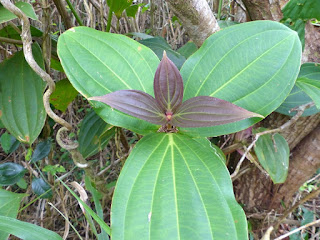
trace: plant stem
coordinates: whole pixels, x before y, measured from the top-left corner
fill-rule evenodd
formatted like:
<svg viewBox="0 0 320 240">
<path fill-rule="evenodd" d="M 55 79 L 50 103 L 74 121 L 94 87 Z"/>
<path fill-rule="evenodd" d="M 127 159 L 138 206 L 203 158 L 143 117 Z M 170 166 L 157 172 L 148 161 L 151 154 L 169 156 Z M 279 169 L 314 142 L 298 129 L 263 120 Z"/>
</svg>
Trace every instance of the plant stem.
<svg viewBox="0 0 320 240">
<path fill-rule="evenodd" d="M 106 32 L 110 32 L 112 17 L 113 15 L 112 10 L 113 9 L 109 8 L 108 17 L 106 29 Z"/>
<path fill-rule="evenodd" d="M 68 5 L 76 20 L 80 26 L 83 26 L 83 23 L 81 19 L 75 10 L 71 2 L 69 1 L 71 0 L 66 0 L 66 1 Z"/>
<path fill-rule="evenodd" d="M 217 19 L 220 20 L 222 7 L 223 1 L 224 0 L 219 0 L 219 4 L 218 8 Z"/>
<path fill-rule="evenodd" d="M 62 0 L 53 0 L 54 3 L 57 8 L 58 11 L 62 18 L 63 22 L 65 25 L 66 29 L 72 28 L 74 26 L 72 22 L 71 21 L 70 17 L 69 17 L 65 7 L 63 3 L 62 4 Z"/>
<path fill-rule="evenodd" d="M 10 38 L 0 37 L 0 42 L 4 42 L 9 43 L 22 45 L 24 43 L 20 40 L 12 39 Z"/>
</svg>

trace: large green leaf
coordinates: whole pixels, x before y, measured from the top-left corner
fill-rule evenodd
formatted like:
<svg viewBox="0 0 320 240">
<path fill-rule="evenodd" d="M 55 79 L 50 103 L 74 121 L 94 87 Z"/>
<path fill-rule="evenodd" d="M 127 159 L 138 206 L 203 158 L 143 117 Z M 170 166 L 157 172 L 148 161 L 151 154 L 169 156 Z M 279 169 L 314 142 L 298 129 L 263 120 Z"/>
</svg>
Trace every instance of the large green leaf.
<svg viewBox="0 0 320 240">
<path fill-rule="evenodd" d="M 42 98 L 43 92 L 46 84 L 44 82 L 30 67 L 24 58 L 23 52 L 19 51 L 11 58 L 2 62 L 0 65 L 0 119 L 9 132 L 20 141 L 31 145 L 40 133 L 44 124 L 46 116 Z M 42 56 L 40 48 L 37 44 L 34 44 L 32 49 L 34 57 L 41 66 L 43 66 Z"/>
<path fill-rule="evenodd" d="M 79 150 L 83 157 L 86 158 L 91 156 L 97 153 L 103 149 L 114 135 L 115 133 L 115 129 L 112 125 L 108 124 L 104 121 L 93 111 L 92 111 L 86 115 L 81 124 L 79 135 Z"/>
<path fill-rule="evenodd" d="M 0 231 L 2 231 L 16 236 L 24 240 L 42 240 L 46 239 L 55 240 L 62 240 L 62 236 L 61 238 L 57 233 L 27 222 L 20 221 L 14 218 L 2 216 L 0 216 Z"/>
<path fill-rule="evenodd" d="M 159 63 L 158 57 L 148 48 L 125 36 L 114 34 L 101 32 L 90 28 L 82 27 L 77 27 L 67 31 L 59 37 L 58 46 L 58 54 L 61 60 L 62 65 L 70 81 L 77 91 L 87 98 L 95 96 L 101 96 L 111 92 L 123 89 L 134 89 L 143 91 L 153 95 L 153 82 L 154 74 Z M 102 103 L 94 102 L 97 114 L 103 119 L 109 123 L 116 126 L 124 127 L 141 134 L 145 134 L 157 130 L 159 126 L 141 120 L 112 109 L 107 105 Z"/>
<path fill-rule="evenodd" d="M 298 78 L 296 84 L 299 88 L 303 90 L 304 92 L 310 96 L 310 97 L 314 102 L 318 109 L 320 109 L 320 81 L 307 78 Z"/>
<path fill-rule="evenodd" d="M 266 134 L 259 137 L 258 141 L 256 142 L 254 150 L 258 157 L 259 161 L 262 166 L 268 173 L 275 184 L 285 182 L 288 173 L 289 161 L 289 154 L 290 152 L 288 144 L 284 137 L 279 134 L 272 135 L 270 134 Z"/>
<path fill-rule="evenodd" d="M 30 18 L 34 20 L 37 20 L 37 17 L 35 13 L 31 4 L 24 2 L 17 2 L 15 5 Z M 0 4 L 0 24 L 14 19 L 18 17 L 5 8 Z"/>
<path fill-rule="evenodd" d="M 19 194 L 3 190 L 4 189 L 0 189 L 0 216 L 5 216 L 9 217 L 16 218 L 20 205 L 20 201 L 21 201 L 23 197 L 27 196 L 27 194 Z M 7 240 L 9 233 L 1 231 L 0 232 L 0 240 Z"/>
<path fill-rule="evenodd" d="M 229 101 L 241 107 L 253 112 L 266 116 L 279 107 L 291 90 L 293 86 L 299 70 L 301 54 L 301 45 L 297 33 L 291 30 L 282 24 L 276 22 L 266 21 L 257 21 L 235 25 L 222 30 L 214 34 L 205 41 L 201 48 L 186 61 L 181 70 L 182 76 L 185 82 L 184 100 L 196 96 L 207 95 Z M 262 119 L 259 118 L 251 118 L 238 122 L 214 127 L 183 129 L 182 130 L 191 134 L 196 134 L 202 136 L 214 136 L 226 134 L 238 131 L 247 128 Z"/>
<path fill-rule="evenodd" d="M 300 19 L 306 20 L 314 18 L 320 20 L 320 0 L 290 0 L 283 9 L 282 11 L 285 19 L 289 18 L 293 20 Z"/>
<path fill-rule="evenodd" d="M 284 102 L 282 104 L 276 111 L 283 114 L 287 115 L 292 116 L 296 114 L 296 112 L 290 112 L 291 109 L 308 103 L 313 101 L 308 95 L 295 84 L 295 85 L 291 92 Z M 300 72 L 298 77 L 301 78 L 306 78 L 314 80 L 320 82 L 320 68 L 319 64 L 315 63 L 305 63 L 301 65 Z M 320 110 L 318 109 L 314 106 L 306 110 L 305 111 L 302 116 L 309 116 L 318 113 Z"/>
<path fill-rule="evenodd" d="M 178 134 L 152 133 L 140 140 L 131 153 L 127 160 L 118 180 L 113 198 L 111 219 L 112 239 L 118 240 L 127 239 L 153 240 L 202 239 L 223 239 L 242 240 L 247 239 L 247 228 L 246 219 L 243 211 L 234 198 L 230 176 L 222 158 L 206 139 L 193 139 L 187 136 Z"/>
</svg>

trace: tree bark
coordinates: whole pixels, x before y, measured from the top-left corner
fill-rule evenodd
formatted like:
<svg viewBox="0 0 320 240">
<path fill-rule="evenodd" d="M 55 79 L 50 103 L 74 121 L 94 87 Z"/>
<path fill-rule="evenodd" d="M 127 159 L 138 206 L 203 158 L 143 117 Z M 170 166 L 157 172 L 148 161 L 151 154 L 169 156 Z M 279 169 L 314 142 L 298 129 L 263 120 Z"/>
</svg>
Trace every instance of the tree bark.
<svg viewBox="0 0 320 240">
<path fill-rule="evenodd" d="M 169 4 L 170 8 L 177 16 L 181 21 L 189 36 L 194 42 L 197 46 L 201 46 L 204 41 L 212 34 L 220 30 L 219 26 L 206 0 L 166 0 Z"/>
</svg>

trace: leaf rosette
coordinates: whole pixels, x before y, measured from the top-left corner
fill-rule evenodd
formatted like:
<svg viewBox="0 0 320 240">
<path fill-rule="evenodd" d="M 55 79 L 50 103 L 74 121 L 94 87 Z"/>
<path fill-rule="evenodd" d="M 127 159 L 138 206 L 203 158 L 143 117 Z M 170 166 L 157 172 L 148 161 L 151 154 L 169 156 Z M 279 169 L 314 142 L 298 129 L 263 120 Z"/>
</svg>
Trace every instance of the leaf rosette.
<svg viewBox="0 0 320 240">
<path fill-rule="evenodd" d="M 253 117 L 265 118 L 262 115 L 252 112 L 224 100 L 208 96 L 199 96 L 191 98 L 183 102 L 183 90 L 184 92 L 183 81 L 180 72 L 173 62 L 169 59 L 164 51 L 163 57 L 155 73 L 154 80 L 154 97 L 140 90 L 120 90 L 101 96 L 95 96 L 88 99 L 105 103 L 111 107 L 132 116 L 136 117 L 154 124 L 161 125 L 160 132 L 173 132 L 177 131 L 176 127 L 190 127 L 190 128 L 215 126 L 234 122 Z"/>
</svg>

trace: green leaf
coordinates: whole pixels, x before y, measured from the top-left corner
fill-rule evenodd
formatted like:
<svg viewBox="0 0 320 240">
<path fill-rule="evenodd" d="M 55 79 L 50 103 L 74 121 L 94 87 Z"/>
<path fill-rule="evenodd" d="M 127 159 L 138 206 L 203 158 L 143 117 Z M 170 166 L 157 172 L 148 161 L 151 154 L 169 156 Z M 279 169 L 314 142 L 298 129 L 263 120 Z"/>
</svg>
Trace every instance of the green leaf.
<svg viewBox="0 0 320 240">
<path fill-rule="evenodd" d="M 114 12 L 118 19 L 119 18 L 120 18 L 122 14 L 122 12 L 132 4 L 133 0 L 107 0 L 107 4 L 110 8 L 112 12 Z"/>
<path fill-rule="evenodd" d="M 289 95 L 279 108 L 276 111 L 283 114 L 287 115 L 292 116 L 296 114 L 296 112 L 290 112 L 291 108 L 295 108 L 313 101 L 307 94 L 298 87 L 297 82 Z M 316 80 L 320 83 L 320 65 L 317 63 L 305 63 L 301 65 L 300 72 L 298 77 L 301 78 L 306 78 Z M 302 116 L 309 116 L 317 113 L 320 112 L 320 110 L 316 108 L 316 106 L 310 108 L 305 110 Z"/>
<path fill-rule="evenodd" d="M 176 51 L 179 53 L 187 59 L 188 58 L 194 53 L 198 50 L 198 48 L 194 43 L 189 41 L 190 42 L 188 42 L 183 46 Z"/>
<path fill-rule="evenodd" d="M 318 109 L 320 109 L 320 82 L 319 80 L 315 80 L 303 77 L 304 78 L 298 78 L 296 84 L 296 85 L 308 95 L 310 96 L 310 97 L 314 102 Z"/>
<path fill-rule="evenodd" d="M 5 153 L 8 154 L 10 149 L 12 145 L 11 137 L 13 137 L 8 133 L 6 132 L 2 134 L 0 140 L 1 142 L 1 146 Z"/>
<path fill-rule="evenodd" d="M 6 132 L 3 135 L 2 133 L 0 140 L 1 146 L 6 154 L 12 153 L 13 152 L 19 147 L 20 143 L 15 137 L 11 135 Z"/>
<path fill-rule="evenodd" d="M 38 19 L 31 4 L 24 2 L 17 2 L 15 5 L 30 18 L 34 20 L 38 20 Z M 12 13 L 3 6 L 0 3 L 0 24 L 14 19 L 18 17 Z"/>
<path fill-rule="evenodd" d="M 135 4 L 136 5 L 132 5 L 126 9 L 126 13 L 128 17 L 133 17 L 134 19 L 139 8 L 139 5 Z"/>
<path fill-rule="evenodd" d="M 283 14 L 283 18 L 285 19 L 289 18 L 293 20 L 299 19 L 308 20 L 313 18 L 320 19 L 320 0 L 290 0 L 285 6 L 282 10 Z"/>
<path fill-rule="evenodd" d="M 60 62 L 60 61 L 54 58 L 51 58 L 50 68 L 51 66 L 51 68 L 56 70 L 60 72 L 63 72 L 64 74 L 64 71 Z"/>
<path fill-rule="evenodd" d="M 234 198 L 230 176 L 225 164 L 207 139 L 193 139 L 187 136 L 178 134 L 152 133 L 140 140 L 131 153 L 127 160 L 118 180 L 113 197 L 111 221 L 112 233 L 112 239 L 141 239 L 145 240 L 150 239 L 155 240 L 166 239 L 242 239 L 247 239 L 248 234 L 246 219 L 243 211 Z"/>
<path fill-rule="evenodd" d="M 104 121 L 93 111 L 92 111 L 86 115 L 81 124 L 79 135 L 79 151 L 85 159 L 92 156 L 102 150 L 106 146 L 109 141 L 115 134 L 115 129 L 112 125 L 108 124 Z"/>
<path fill-rule="evenodd" d="M 8 25 L 6 26 L 0 30 L 0 36 L 3 37 L 10 38 L 18 40 L 21 40 L 21 36 L 20 36 L 19 32 L 18 32 L 10 25 Z M 37 28 L 33 26 L 30 26 L 31 34 L 32 37 L 42 37 L 43 33 L 42 31 Z M 18 27 L 21 31 L 21 26 L 19 26 Z"/>
<path fill-rule="evenodd" d="M 226 28 L 230 26 L 232 26 L 240 23 L 238 22 L 226 20 L 218 20 L 219 27 L 222 29 Z"/>
<path fill-rule="evenodd" d="M 7 191 L 0 189 L 0 216 L 4 216 L 9 217 L 16 218 L 20 205 L 20 203 L 23 197 L 27 196 L 27 194 L 19 194 Z M 0 240 L 7 240 L 10 233 L 4 232 L 0 230 Z"/>
<path fill-rule="evenodd" d="M 54 232 L 38 226 L 36 225 L 21 221 L 18 220 L 10 217 L 0 216 L 0 230 L 5 232 L 16 236 L 24 240 L 41 240 L 45 239 L 56 240 L 62 240 L 62 239 L 58 234 Z"/>
<path fill-rule="evenodd" d="M 279 134 L 272 135 L 270 134 L 266 134 L 261 136 L 260 136 L 258 140 L 255 145 L 254 149 L 259 161 L 262 166 L 268 173 L 275 184 L 285 182 L 288 173 L 289 159 L 289 154 L 290 152 L 288 144 L 284 137 Z"/>
<path fill-rule="evenodd" d="M 9 162 L 1 164 L 0 165 L 0 185 L 5 185 L 3 186 L 12 185 L 19 181 L 24 175 L 27 170 L 22 166 L 18 164 Z"/>
<path fill-rule="evenodd" d="M 0 118 L 2 122 L 11 134 L 21 142 L 32 144 L 40 133 L 45 122 L 46 114 L 43 103 L 43 99 L 42 95 L 46 85 L 42 79 L 33 71 L 25 60 L 24 56 L 22 51 L 19 51 L 11 58 L 0 63 Z M 43 62 L 40 47 L 35 43 L 32 48 L 34 56 L 40 66 L 43 66 Z"/>
<path fill-rule="evenodd" d="M 131 32 L 126 35 L 131 36 L 132 36 L 136 38 L 139 38 L 143 40 L 144 39 L 154 38 L 154 37 L 145 33 L 135 32 Z"/>
<path fill-rule="evenodd" d="M 22 189 L 26 190 L 28 186 L 28 184 L 24 178 L 20 178 L 18 182 L 16 184 Z"/>
<path fill-rule="evenodd" d="M 54 176 L 57 173 L 66 172 L 65 168 L 62 166 L 58 164 L 54 165 L 47 165 L 41 170 L 44 172 L 48 172 L 52 175 Z"/>
<path fill-rule="evenodd" d="M 52 190 L 49 184 L 46 182 L 41 178 L 34 178 L 32 181 L 32 189 L 34 193 L 38 196 L 40 196 L 41 199 L 45 199 L 53 197 L 52 196 Z"/>
<path fill-rule="evenodd" d="M 4 216 L 16 218 L 20 205 L 20 203 L 23 197 L 27 196 L 27 194 L 21 194 L 15 193 L 1 189 L 0 190 L 0 216 Z M 1 237 L 1 233 L 0 235 Z"/>
<path fill-rule="evenodd" d="M 153 37 L 155 38 L 150 38 L 139 41 L 139 42 L 148 47 L 157 55 L 159 59 L 162 59 L 163 53 L 163 51 L 166 51 L 168 58 L 180 69 L 184 62 L 185 62 L 186 58 L 179 53 L 174 51 L 170 46 L 165 40 L 164 38 L 160 37 Z"/>
<path fill-rule="evenodd" d="M 56 83 L 56 88 L 55 90 L 50 97 L 50 103 L 57 109 L 63 112 L 65 112 L 69 104 L 75 99 L 78 94 L 78 93 L 71 84 L 68 79 L 63 79 Z"/>
<path fill-rule="evenodd" d="M 51 150 L 51 141 L 52 140 L 48 139 L 42 142 L 38 143 L 32 155 L 30 162 L 33 163 L 43 159 L 44 158 L 48 156 Z"/>
<path fill-rule="evenodd" d="M 102 32 L 90 28 L 82 27 L 79 27 L 68 30 L 59 37 L 58 46 L 58 53 L 63 67 L 70 81 L 77 91 L 87 98 L 95 96 L 101 96 L 118 90 L 127 89 L 134 89 L 143 91 L 153 95 L 153 82 L 154 74 L 159 63 L 158 57 L 148 48 L 125 36 Z M 112 109 L 108 106 L 102 103 L 94 102 L 93 104 L 96 109 L 97 114 L 104 120 L 113 125 L 126 128 L 143 135 L 156 130 L 160 127 Z"/>
<path fill-rule="evenodd" d="M 184 100 L 188 99 L 195 96 L 211 96 L 225 100 L 253 112 L 266 116 L 279 107 L 291 90 L 293 86 L 299 70 L 301 55 L 301 45 L 297 34 L 282 24 L 276 22 L 266 21 L 254 21 L 229 27 L 214 34 L 206 40 L 202 46 L 197 52 L 187 59 L 181 70 L 181 73 L 185 83 Z M 187 129 L 180 129 L 186 133 L 203 136 L 215 136 L 227 134 L 245 129 L 262 119 L 256 118 L 251 118 L 234 123 L 211 127 Z"/>
</svg>

